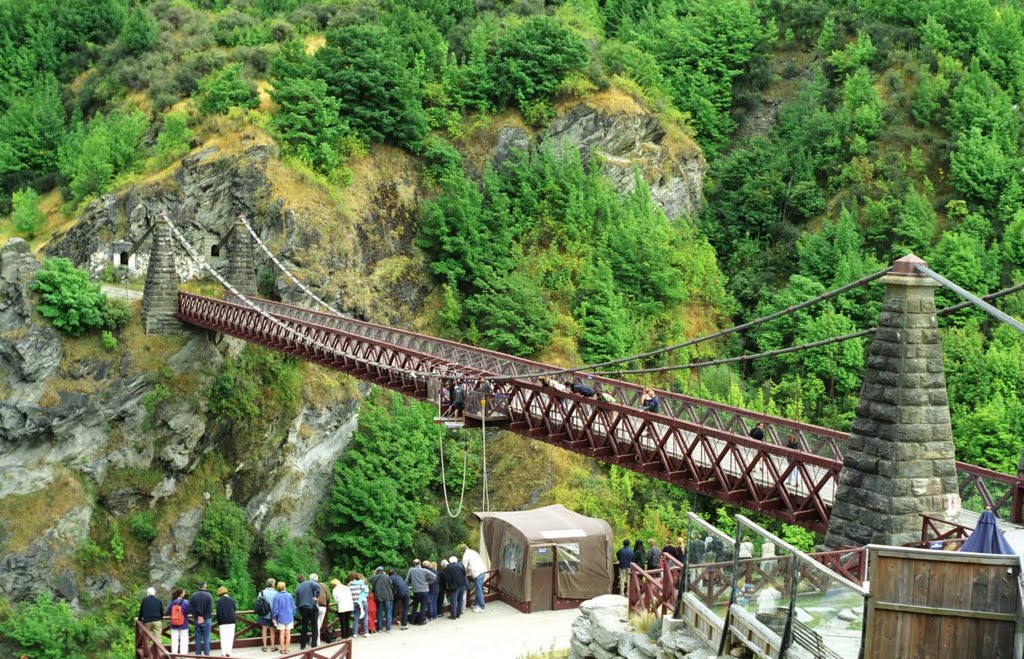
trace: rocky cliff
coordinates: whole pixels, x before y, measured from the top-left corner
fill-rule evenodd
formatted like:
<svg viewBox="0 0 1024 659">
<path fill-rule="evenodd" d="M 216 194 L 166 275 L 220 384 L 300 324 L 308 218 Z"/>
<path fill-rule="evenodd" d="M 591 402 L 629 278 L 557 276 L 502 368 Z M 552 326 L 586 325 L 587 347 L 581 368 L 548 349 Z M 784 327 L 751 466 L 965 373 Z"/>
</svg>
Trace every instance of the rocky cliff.
<svg viewBox="0 0 1024 659">
<path fill-rule="evenodd" d="M 113 351 L 100 347 L 96 338 L 69 339 L 59 335 L 35 313 L 28 285 L 39 264 L 25 242 L 15 239 L 0 251 L 0 497 L 0 595 L 19 600 L 50 589 L 74 602 L 85 588 L 92 596 L 117 593 L 142 574 L 158 587 L 170 587 L 196 565 L 190 551 L 209 499 L 222 495 L 242 505 L 255 528 L 299 533 L 311 527 L 333 468 L 355 429 L 359 399 L 366 389 L 335 373 L 303 371 L 303 400 L 293 414 L 243 437 L 237 425 L 210 412 L 209 389 L 225 362 L 240 354 L 241 343 L 199 331 L 171 337 L 146 337 L 136 314 Z M 402 150 L 381 146 L 351 166 L 351 181 L 340 189 L 282 161 L 271 138 L 251 127 L 241 134 L 209 140 L 175 166 L 92 202 L 74 226 L 48 243 L 47 254 L 64 256 L 98 275 L 116 265 L 132 280 L 144 277 L 149 246 L 142 238 L 158 213 L 165 210 L 200 254 L 218 269 L 227 269 L 226 237 L 236 215 L 243 212 L 285 266 L 337 308 L 377 322 L 422 327 L 433 286 L 424 258 L 413 245 L 419 201 L 431 190 L 422 181 L 419 161 Z M 638 172 L 670 218 L 699 209 L 705 161 L 692 143 L 668 133 L 657 119 L 631 100 L 599 98 L 562 109 L 547 132 L 532 131 L 517 121 L 499 121 L 475 138 L 476 165 L 544 144 L 578 146 L 587 162 L 601 167 L 621 193 L 633 189 Z M 111 533 L 140 511 L 152 515 L 157 537 L 150 545 L 129 542 L 123 566 L 98 571 L 89 558 L 90 547 L 112 542 Z M 302 305 L 310 302 L 255 249 L 262 291 Z M 180 249 L 174 257 L 182 281 L 198 278 L 201 269 Z"/>
</svg>

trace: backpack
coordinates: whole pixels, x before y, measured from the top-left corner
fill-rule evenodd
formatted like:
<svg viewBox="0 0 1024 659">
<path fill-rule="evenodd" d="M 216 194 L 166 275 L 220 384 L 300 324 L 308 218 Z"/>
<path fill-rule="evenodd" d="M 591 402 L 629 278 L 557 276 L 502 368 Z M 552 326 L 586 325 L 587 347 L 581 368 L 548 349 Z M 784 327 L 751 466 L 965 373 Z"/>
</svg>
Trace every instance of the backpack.
<svg viewBox="0 0 1024 659">
<path fill-rule="evenodd" d="M 270 614 L 271 610 L 270 604 L 262 592 L 258 596 L 253 607 L 256 614 L 261 617 L 266 617 Z"/>
<path fill-rule="evenodd" d="M 172 604 L 170 615 L 170 622 L 172 626 L 180 626 L 185 624 L 186 622 L 181 603 L 179 602 Z"/>
</svg>

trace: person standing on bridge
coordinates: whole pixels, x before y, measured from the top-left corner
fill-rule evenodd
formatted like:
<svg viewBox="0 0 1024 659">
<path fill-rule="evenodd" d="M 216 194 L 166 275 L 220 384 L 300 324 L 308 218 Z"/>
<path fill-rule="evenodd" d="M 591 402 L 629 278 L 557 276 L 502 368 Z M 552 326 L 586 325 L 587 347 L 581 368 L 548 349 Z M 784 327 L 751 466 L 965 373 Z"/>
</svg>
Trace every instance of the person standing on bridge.
<svg viewBox="0 0 1024 659">
<path fill-rule="evenodd" d="M 786 447 L 793 450 L 800 450 L 800 446 L 799 437 L 795 431 L 788 436 L 787 440 Z M 795 466 L 787 476 L 786 481 L 786 485 L 797 485 L 799 477 L 798 474 L 798 470 Z M 791 458 L 787 458 L 787 463 L 792 464 L 795 460 Z"/>
<path fill-rule="evenodd" d="M 346 639 L 350 638 L 352 634 L 351 627 L 351 619 L 354 606 L 351 591 L 348 587 L 335 578 L 331 580 L 332 592 L 333 600 L 337 607 L 339 617 L 341 638 Z"/>
<path fill-rule="evenodd" d="M 309 639 L 311 648 L 318 647 L 318 630 L 316 626 L 318 611 L 317 602 L 319 598 L 319 589 L 318 578 L 316 574 L 310 574 L 307 581 L 302 575 L 298 576 L 299 583 L 295 592 L 295 604 L 298 610 L 300 618 L 299 640 L 300 644 L 300 650 L 304 650 Z"/>
<path fill-rule="evenodd" d="M 448 591 L 451 604 L 451 613 L 448 618 L 454 620 L 460 618 L 463 612 L 464 598 L 468 585 L 468 581 L 465 567 L 461 564 L 455 556 L 451 556 L 448 560 L 449 562 L 444 571 L 444 576 L 446 587 Z"/>
<path fill-rule="evenodd" d="M 400 607 L 401 623 L 400 630 L 407 630 L 410 604 L 410 591 L 408 586 L 402 578 L 397 574 L 395 569 L 391 568 L 387 572 L 392 583 L 396 605 Z M 400 611 L 395 611 L 396 618 Z"/>
<path fill-rule="evenodd" d="M 764 427 L 765 427 L 763 422 L 759 422 L 750 430 L 749 435 L 752 439 L 759 441 L 764 441 L 765 435 L 764 431 Z"/>
<path fill-rule="evenodd" d="M 645 550 L 642 540 L 638 539 L 634 542 L 633 553 L 633 557 L 632 561 L 641 569 L 646 569 Z"/>
<path fill-rule="evenodd" d="M 279 649 L 275 646 L 275 632 L 271 617 L 272 605 L 276 592 L 274 579 L 268 578 L 266 582 L 266 586 L 258 595 L 256 608 L 257 618 L 257 623 L 261 629 L 261 638 L 263 651 L 266 652 L 269 646 L 275 650 Z"/>
<path fill-rule="evenodd" d="M 616 553 L 618 576 L 618 593 L 622 595 L 628 595 L 628 590 L 630 567 L 634 557 L 634 553 L 629 540 L 625 539 L 622 546 Z"/>
<path fill-rule="evenodd" d="M 406 576 L 406 581 L 412 592 L 413 597 L 410 614 L 412 625 L 421 625 L 426 624 L 427 612 L 427 600 L 429 596 L 429 586 L 431 581 L 437 581 L 435 576 L 430 570 L 423 568 L 420 559 L 414 559 L 413 564 Z"/>
<path fill-rule="evenodd" d="M 353 607 L 354 633 L 366 638 L 368 631 L 367 605 L 368 597 L 368 588 L 365 582 L 357 572 L 350 571 L 347 575 L 350 592 L 353 602 Z M 360 622 L 362 622 L 362 632 L 360 632 Z"/>
<path fill-rule="evenodd" d="M 291 633 L 294 625 L 295 613 L 295 604 L 292 595 L 286 591 L 286 583 L 280 580 L 276 585 L 277 592 L 272 603 L 272 620 L 278 632 L 281 653 L 286 654 L 290 653 Z"/>
<path fill-rule="evenodd" d="M 385 572 L 383 566 L 378 566 L 370 582 L 377 605 L 376 627 L 380 632 L 390 632 L 393 620 L 394 592 L 391 579 Z"/>
</svg>

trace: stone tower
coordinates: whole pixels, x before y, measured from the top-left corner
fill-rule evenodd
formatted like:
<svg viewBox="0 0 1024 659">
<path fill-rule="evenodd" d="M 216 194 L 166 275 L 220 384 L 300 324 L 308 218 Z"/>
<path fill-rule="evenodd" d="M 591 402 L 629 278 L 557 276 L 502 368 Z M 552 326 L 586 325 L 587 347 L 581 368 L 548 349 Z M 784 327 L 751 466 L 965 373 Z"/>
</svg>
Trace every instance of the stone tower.
<svg viewBox="0 0 1024 659">
<path fill-rule="evenodd" d="M 257 283 L 254 263 L 252 253 L 252 240 L 247 228 L 241 219 L 236 219 L 231 234 L 229 242 L 228 266 L 226 275 L 226 279 L 242 294 L 248 297 L 257 295 Z"/>
<path fill-rule="evenodd" d="M 934 289 L 938 284 L 915 270 L 914 265 L 923 261 L 912 254 L 896 261 L 890 273 L 880 280 L 887 286 L 876 333 L 870 346 L 862 388 L 850 439 L 843 451 L 844 461 L 825 544 L 831 547 L 872 543 L 898 545 L 920 539 L 921 514 L 950 515 L 960 508 L 942 353 L 935 312 Z"/>
<path fill-rule="evenodd" d="M 146 276 L 142 310 L 143 326 L 146 334 L 173 334 L 181 332 L 184 328 L 177 317 L 179 281 L 175 266 L 173 248 L 174 242 L 169 221 L 162 215 L 156 219 L 153 230 L 149 262 Z"/>
</svg>

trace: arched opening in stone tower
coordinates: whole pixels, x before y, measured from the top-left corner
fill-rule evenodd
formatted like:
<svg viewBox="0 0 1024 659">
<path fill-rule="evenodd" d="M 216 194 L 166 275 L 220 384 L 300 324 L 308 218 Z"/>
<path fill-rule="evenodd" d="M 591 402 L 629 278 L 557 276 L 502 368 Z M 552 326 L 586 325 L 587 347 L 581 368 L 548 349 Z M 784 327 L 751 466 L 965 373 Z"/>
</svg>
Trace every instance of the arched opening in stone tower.
<svg viewBox="0 0 1024 659">
<path fill-rule="evenodd" d="M 129 266 L 129 255 L 127 251 L 122 251 L 119 255 L 119 265 L 124 266 Z"/>
<path fill-rule="evenodd" d="M 213 257 L 219 257 L 220 253 L 220 246 L 217 244 L 215 244 L 211 246 L 210 252 L 210 256 Z"/>
</svg>

